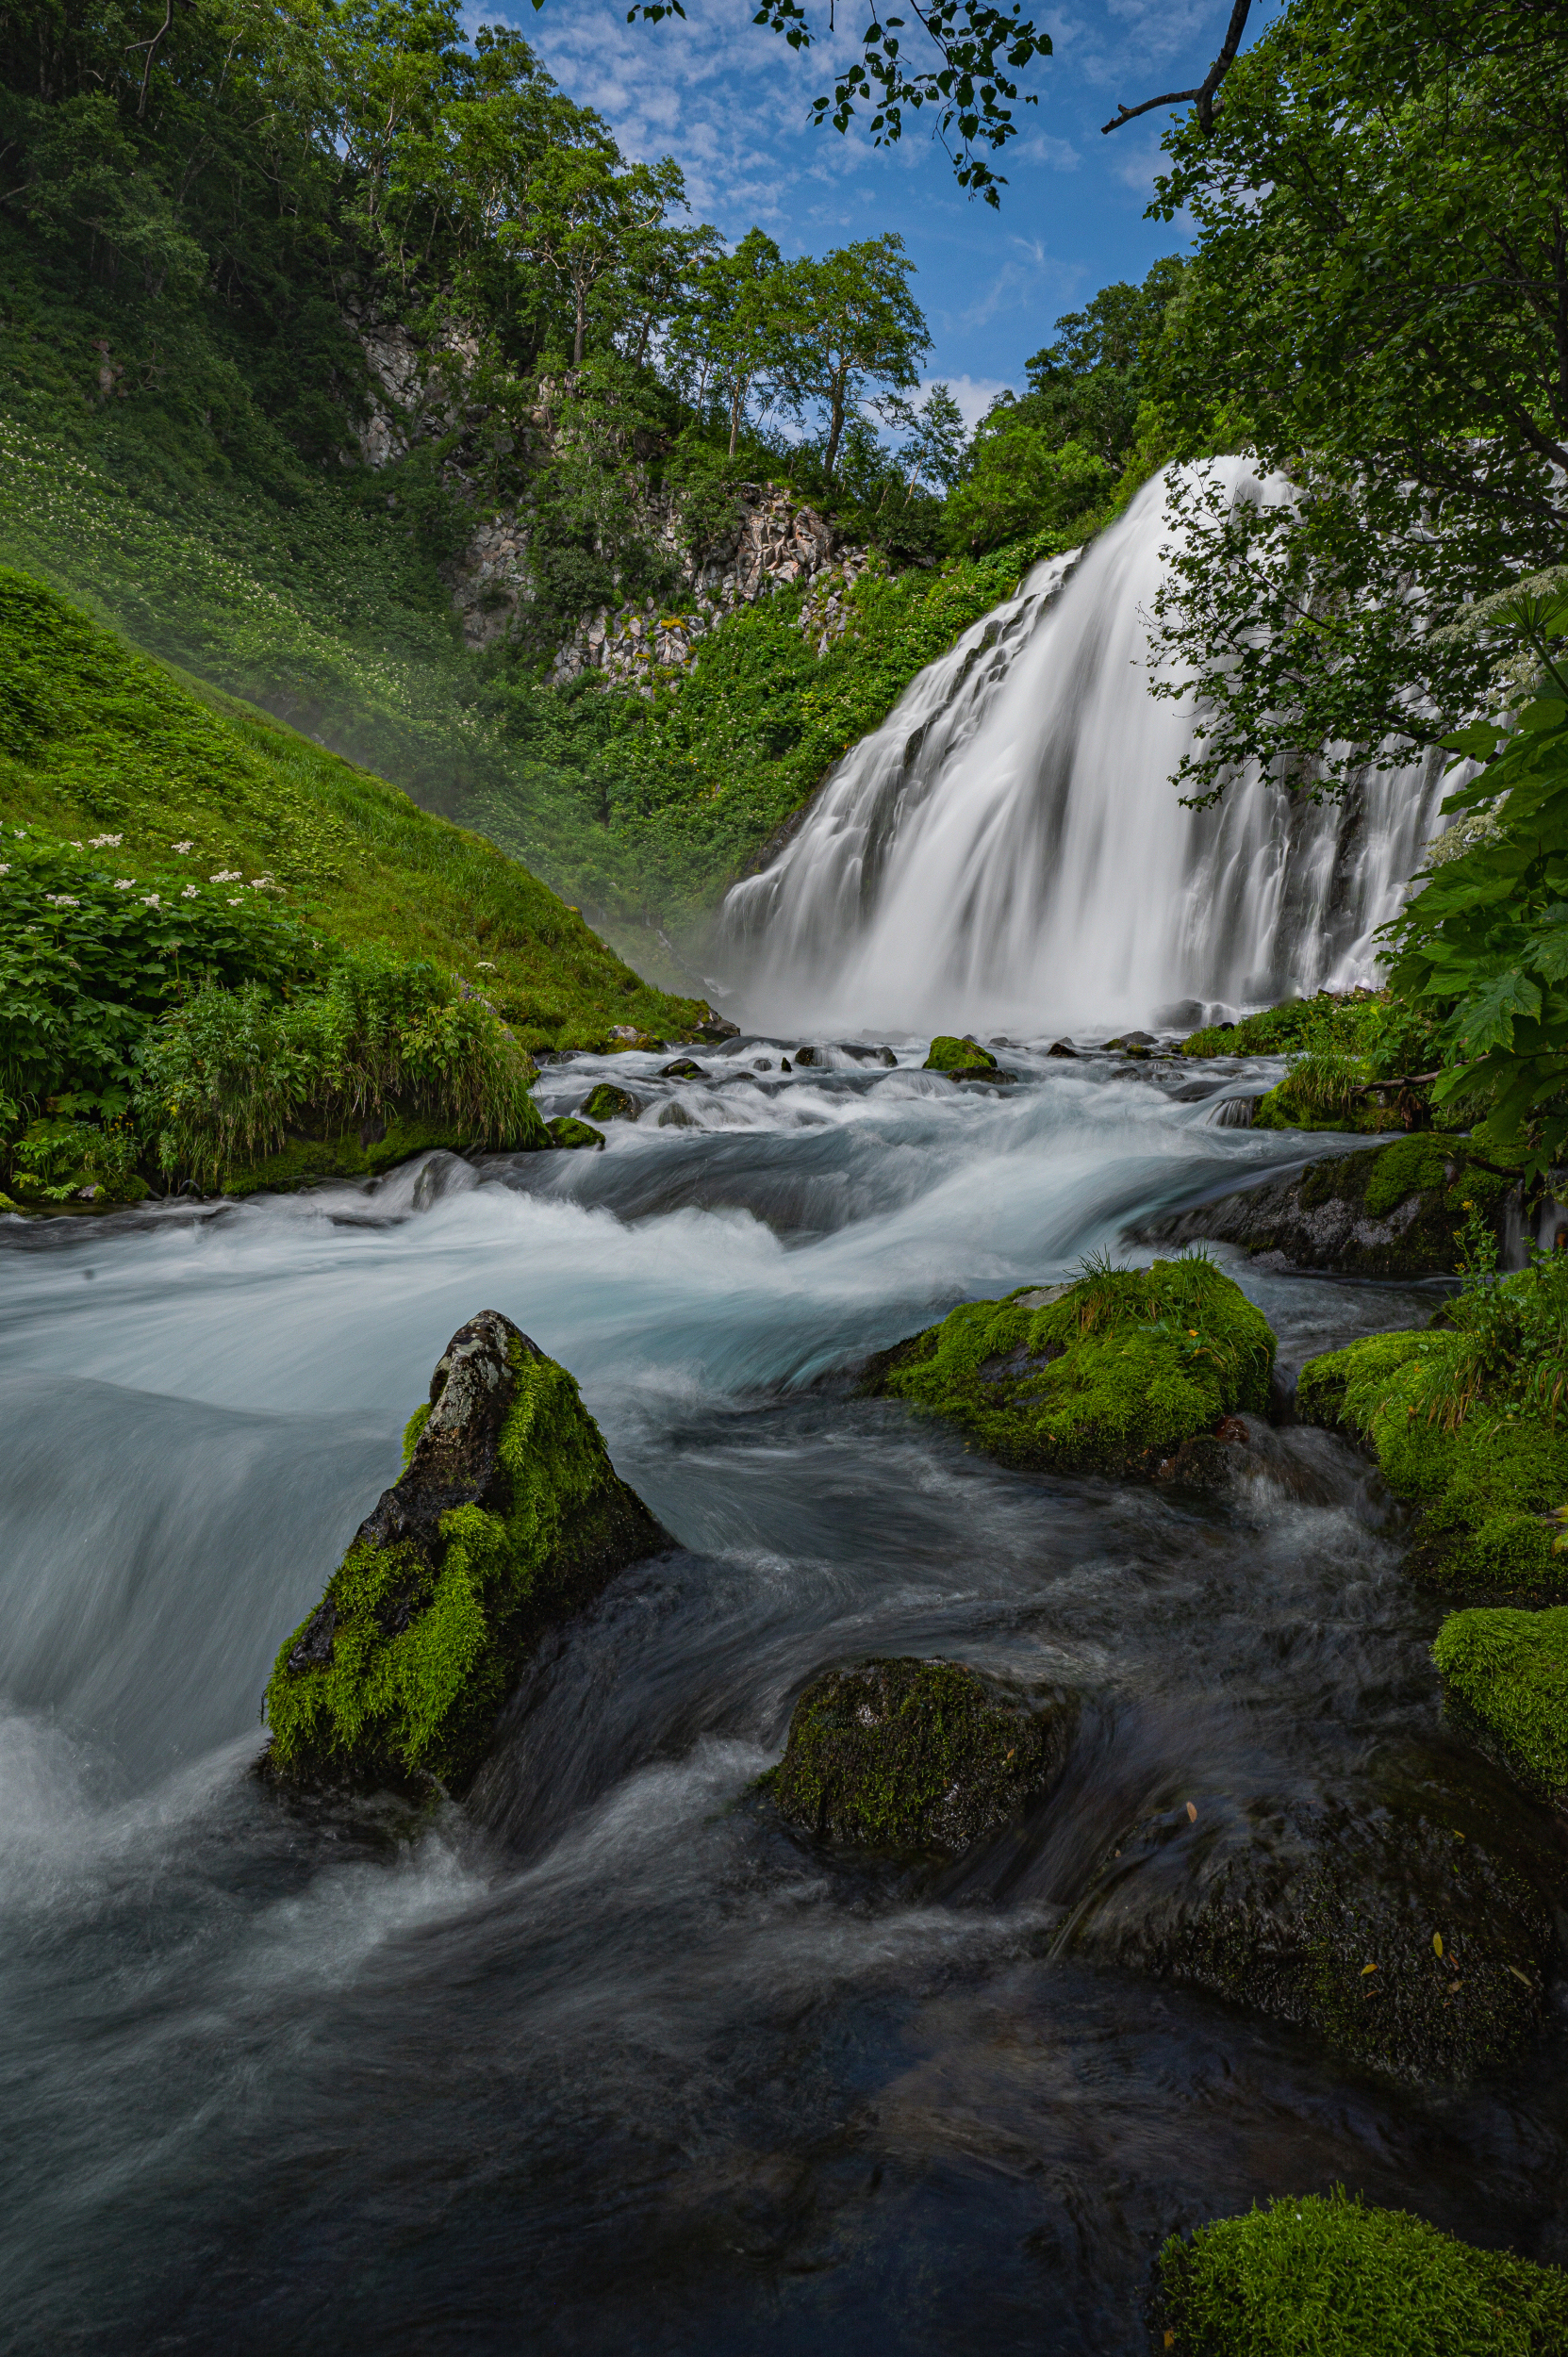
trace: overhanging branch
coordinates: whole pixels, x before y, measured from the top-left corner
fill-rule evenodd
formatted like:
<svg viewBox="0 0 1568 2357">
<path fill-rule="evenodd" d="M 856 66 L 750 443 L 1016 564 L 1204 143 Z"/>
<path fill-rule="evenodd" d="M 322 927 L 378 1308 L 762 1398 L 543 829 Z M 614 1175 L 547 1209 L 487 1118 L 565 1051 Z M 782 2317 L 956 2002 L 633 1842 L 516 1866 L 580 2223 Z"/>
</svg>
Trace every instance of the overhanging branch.
<svg viewBox="0 0 1568 2357">
<path fill-rule="evenodd" d="M 1196 101 L 1199 124 L 1206 137 L 1213 131 L 1214 96 L 1234 61 L 1249 14 L 1251 0 L 1235 0 L 1224 44 L 1203 83 L 1196 89 L 1161 95 L 1131 107 L 1120 106 L 1114 118 L 1100 127 L 1104 136 L 1130 121 L 1159 108 Z"/>
</svg>

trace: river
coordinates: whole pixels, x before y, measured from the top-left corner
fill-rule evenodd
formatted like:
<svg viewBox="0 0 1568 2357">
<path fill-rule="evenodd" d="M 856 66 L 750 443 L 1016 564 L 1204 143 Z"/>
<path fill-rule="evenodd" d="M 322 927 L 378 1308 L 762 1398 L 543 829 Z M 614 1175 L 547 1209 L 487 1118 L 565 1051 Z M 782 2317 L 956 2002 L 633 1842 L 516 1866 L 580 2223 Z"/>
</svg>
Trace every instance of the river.
<svg viewBox="0 0 1568 2357">
<path fill-rule="evenodd" d="M 652 1058 L 579 1059 L 543 1076 L 543 1110 L 569 1111 L 608 1072 L 656 1100 L 601 1152 L 429 1162 L 366 1189 L 0 1227 L 0 1362 L 8 1470 L 0 1505 L 0 2346 L 52 2350 L 712 2352 L 1139 2350 L 1154 2256 L 1167 2233 L 1280 2192 L 1345 2184 L 1477 2240 L 1568 2255 L 1568 2079 L 1560 2018 L 1511 2074 L 1445 2096 L 1360 2079 L 1297 2032 L 1081 1952 L 1073 1909 L 1120 1827 L 1191 1800 L 1200 1827 L 1267 1826 L 1277 1799 L 1328 1794 L 1449 1744 L 1427 1653 L 1442 1607 L 1399 1573 L 1400 1531 L 1367 1466 L 1329 1436 L 1288 1428 L 1224 1496 L 1009 1473 L 892 1403 L 857 1398 L 848 1368 L 962 1298 L 1065 1276 L 1151 1208 L 1302 1154 L 1301 1139 L 1215 1125 L 1199 1087 L 1259 1086 L 1269 1072 L 1001 1050 L 1019 1085 L 980 1088 L 851 1054 L 783 1074 L 787 1040 L 740 1039 L 687 1083 L 654 1080 Z M 619 1469 L 683 1544 L 625 1574 L 538 1659 L 466 1805 L 285 1799 L 251 1774 L 269 1664 L 397 1463 L 399 1433 L 452 1329 L 483 1307 L 501 1309 L 577 1374 Z M 889 1652 L 943 1654 L 1085 1698 L 1065 1786 L 998 1848 L 949 1869 L 838 1856 L 783 1828 L 751 1783 L 779 1755 L 793 1696 L 823 1667 Z M 1434 1292 L 1258 1272 L 1236 1270 L 1280 1336 L 1281 1360 L 1431 1312 Z"/>
</svg>

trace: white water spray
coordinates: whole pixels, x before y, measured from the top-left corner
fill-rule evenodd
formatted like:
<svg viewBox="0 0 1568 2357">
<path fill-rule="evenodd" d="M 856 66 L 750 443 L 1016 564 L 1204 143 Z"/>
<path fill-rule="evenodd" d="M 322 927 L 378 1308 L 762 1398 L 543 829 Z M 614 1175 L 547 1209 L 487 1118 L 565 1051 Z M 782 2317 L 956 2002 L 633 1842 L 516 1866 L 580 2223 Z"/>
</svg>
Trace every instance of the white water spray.
<svg viewBox="0 0 1568 2357">
<path fill-rule="evenodd" d="M 884 724 L 848 753 L 778 860 L 730 893 L 720 920 L 724 948 L 750 1019 L 762 1028 L 1040 1030 L 1158 1017 L 1180 1001 L 1230 1009 L 1370 979 L 1377 964 L 1376 928 L 1395 913 L 1437 816 L 1442 755 L 1395 772 L 1366 773 L 1345 802 L 1316 804 L 1250 772 L 1207 813 L 1182 809 L 1171 781 L 1193 738 L 1192 710 L 1147 692 L 1147 616 L 1162 580 L 1165 484 L 1159 477 L 1081 558 L 1052 559 L 915 681 Z M 1233 497 L 1267 496 L 1243 459 L 1215 462 Z"/>
</svg>

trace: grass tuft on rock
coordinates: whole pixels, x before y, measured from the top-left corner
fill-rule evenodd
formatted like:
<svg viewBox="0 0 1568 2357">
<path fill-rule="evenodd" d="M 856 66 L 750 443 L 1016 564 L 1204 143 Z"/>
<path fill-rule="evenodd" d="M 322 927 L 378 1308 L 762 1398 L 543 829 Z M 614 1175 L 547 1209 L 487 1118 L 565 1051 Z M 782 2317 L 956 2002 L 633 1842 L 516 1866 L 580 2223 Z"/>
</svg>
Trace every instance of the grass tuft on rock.
<svg viewBox="0 0 1568 2357">
<path fill-rule="evenodd" d="M 1557 1806 L 1568 1799 L 1568 1606 L 1535 1611 L 1503 1608 L 1474 1608 L 1448 1615 L 1431 1650 L 1449 1702 L 1463 1725 L 1478 1735 L 1518 1782 Z"/>
<path fill-rule="evenodd" d="M 1158 2270 L 1170 2348 L 1176 2357 L 1556 2357 L 1568 2344 L 1568 2275 L 1501 2251 L 1478 2250 L 1408 2213 L 1369 2207 L 1337 2188 L 1329 2196 L 1284 2197 L 1245 2217 L 1216 2221 L 1164 2244 Z"/>
<path fill-rule="evenodd" d="M 1008 1462 L 1073 1473 L 1151 1474 L 1185 1442 L 1213 1429 L 1225 1413 L 1265 1409 L 1276 1341 L 1263 1315 L 1210 1259 L 1196 1253 L 1139 1270 L 1094 1266 L 1076 1284 L 1045 1290 L 1021 1288 L 1004 1300 L 962 1304 L 942 1322 L 871 1362 L 866 1387 L 954 1422 L 978 1446 Z"/>
</svg>

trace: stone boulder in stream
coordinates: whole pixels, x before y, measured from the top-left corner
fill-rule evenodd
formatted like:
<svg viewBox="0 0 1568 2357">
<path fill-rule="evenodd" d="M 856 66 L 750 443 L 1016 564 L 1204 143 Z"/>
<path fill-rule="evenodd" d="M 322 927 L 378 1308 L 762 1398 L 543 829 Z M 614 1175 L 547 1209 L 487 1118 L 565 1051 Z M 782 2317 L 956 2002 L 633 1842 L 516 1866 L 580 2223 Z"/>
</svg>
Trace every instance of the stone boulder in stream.
<svg viewBox="0 0 1568 2357">
<path fill-rule="evenodd" d="M 1404 1136 L 1391 1145 L 1320 1160 L 1295 1173 L 1159 1214 L 1131 1231 L 1130 1241 L 1145 1243 L 1211 1241 L 1239 1245 L 1268 1266 L 1387 1278 L 1451 1273 L 1461 1259 L 1461 1229 L 1476 1206 L 1500 1229 L 1505 1201 L 1516 1181 L 1476 1162 L 1459 1139 L 1432 1134 Z"/>
<path fill-rule="evenodd" d="M 1156 1476 L 1191 1442 L 1239 1411 L 1266 1411 L 1276 1341 L 1263 1316 L 1212 1261 L 1197 1257 L 1156 1261 L 1147 1270 L 1095 1268 L 1076 1282 L 1046 1288 L 1020 1288 L 1004 1299 L 964 1304 L 943 1321 L 869 1361 L 863 1390 L 897 1398 L 952 1422 L 979 1448 L 1008 1462 L 1062 1472 Z"/>
<path fill-rule="evenodd" d="M 843 1842 L 885 1851 L 939 1851 L 955 1855 L 1012 1819 L 1057 1779 L 1077 1716 L 1070 1703 L 1042 1709 L 965 1665 L 938 1659 L 890 1658 L 824 1674 L 805 1689 L 792 1714 L 784 1758 L 771 1779 L 775 1802 L 785 1820 Z"/>
<path fill-rule="evenodd" d="M 484 1756 L 498 1712 L 544 1629 L 596 1594 L 625 1566 L 674 1544 L 635 1493 L 619 1478 L 573 1377 L 500 1312 L 484 1310 L 453 1335 L 404 1435 L 404 1471 L 358 1528 L 320 1605 L 283 1645 L 267 1689 L 268 1772 L 283 1781 L 368 1782 L 433 1779 L 460 1789 Z"/>
</svg>

